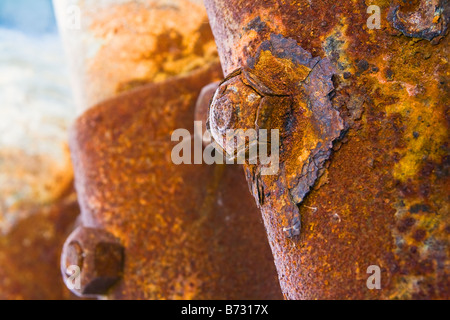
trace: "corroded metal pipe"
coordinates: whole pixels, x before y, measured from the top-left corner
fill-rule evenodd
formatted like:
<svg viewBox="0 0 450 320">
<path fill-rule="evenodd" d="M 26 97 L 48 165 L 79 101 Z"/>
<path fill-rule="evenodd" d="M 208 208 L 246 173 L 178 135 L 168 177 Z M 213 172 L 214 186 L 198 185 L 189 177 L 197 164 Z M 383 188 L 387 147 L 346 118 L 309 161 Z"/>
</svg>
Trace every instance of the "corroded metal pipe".
<svg viewBox="0 0 450 320">
<path fill-rule="evenodd" d="M 280 171 L 275 175 L 267 177 L 260 174 L 262 164 L 244 166 L 251 191 L 261 209 L 283 293 L 286 299 L 425 298 L 449 298 L 450 277 L 448 273 L 450 220 L 448 212 L 449 154 L 448 119 L 449 93 L 446 77 L 448 70 L 448 39 L 445 35 L 448 21 L 448 9 L 442 1 L 421 1 L 416 10 L 427 10 L 433 5 L 434 18 L 429 20 L 430 12 L 416 12 L 425 18 L 416 29 L 395 22 L 388 13 L 397 12 L 397 1 L 381 6 L 381 29 L 369 29 L 367 25 L 367 7 L 364 2 L 296 1 L 289 2 L 258 0 L 250 2 L 241 0 L 205 0 L 206 6 L 226 79 L 217 92 L 210 109 L 211 130 L 221 131 L 214 119 L 235 119 L 227 122 L 228 129 L 248 128 L 262 115 L 268 128 L 281 130 Z M 398 17 L 407 23 L 415 22 L 405 15 L 411 8 L 400 8 Z M 256 104 L 250 94 L 258 94 L 260 99 L 265 97 L 274 100 Z M 270 90 L 263 94 L 255 87 L 255 83 Z M 417 42 L 422 35 L 425 41 Z"/>
<path fill-rule="evenodd" d="M 81 10 L 82 30 L 64 30 L 64 37 L 74 69 L 75 80 L 78 91 L 80 116 L 71 130 L 70 148 L 74 165 L 76 189 L 81 209 L 81 224 L 66 241 L 61 259 L 62 274 L 66 281 L 74 274 L 67 272 L 68 267 L 80 264 L 81 277 L 80 288 L 71 288 L 74 293 L 83 296 L 104 296 L 115 299 L 280 299 L 281 295 L 275 269 L 258 211 L 250 195 L 246 196 L 247 184 L 238 167 L 195 165 L 174 165 L 170 154 L 175 144 L 171 139 L 172 131 L 182 128 L 194 133 L 194 117 L 198 96 L 204 86 L 219 79 L 221 72 L 204 8 L 195 1 L 148 1 L 100 2 L 94 1 L 75 1 Z M 64 5 L 60 4 L 59 17 L 66 14 Z"/>
</svg>

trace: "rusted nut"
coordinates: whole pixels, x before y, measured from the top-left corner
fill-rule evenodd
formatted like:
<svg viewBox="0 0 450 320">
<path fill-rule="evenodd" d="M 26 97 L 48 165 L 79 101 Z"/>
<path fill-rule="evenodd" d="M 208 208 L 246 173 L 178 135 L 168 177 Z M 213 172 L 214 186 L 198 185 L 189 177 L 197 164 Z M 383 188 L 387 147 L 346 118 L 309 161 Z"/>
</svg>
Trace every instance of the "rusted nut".
<svg viewBox="0 0 450 320">
<path fill-rule="evenodd" d="M 202 127 L 196 126 L 195 129 L 195 135 L 201 138 L 205 147 L 211 143 L 211 135 L 205 135 L 207 130 L 206 126 L 206 122 L 208 117 L 209 109 L 210 102 L 214 95 L 220 83 L 221 82 L 217 81 L 209 84 L 202 88 L 196 103 L 195 114 L 195 118 L 194 116 L 195 121 L 202 121 Z"/>
<path fill-rule="evenodd" d="M 104 230 L 84 227 L 78 227 L 68 238 L 64 245 L 61 257 L 61 269 L 63 277 L 67 287 L 76 295 L 86 297 L 104 295 L 121 277 L 123 268 L 124 252 L 123 248 L 118 239 Z"/>
<path fill-rule="evenodd" d="M 241 150 L 246 149 L 246 138 L 245 134 L 239 135 L 237 130 L 244 130 L 253 129 L 256 135 L 248 137 L 250 140 L 250 144 L 257 139 L 257 131 L 258 127 L 257 122 L 259 109 L 265 97 L 252 86 L 245 71 L 239 69 L 229 75 L 220 85 L 216 91 L 210 105 L 208 122 L 208 126 L 211 132 L 212 137 L 219 147 L 223 149 L 230 158 L 234 158 Z"/>
</svg>

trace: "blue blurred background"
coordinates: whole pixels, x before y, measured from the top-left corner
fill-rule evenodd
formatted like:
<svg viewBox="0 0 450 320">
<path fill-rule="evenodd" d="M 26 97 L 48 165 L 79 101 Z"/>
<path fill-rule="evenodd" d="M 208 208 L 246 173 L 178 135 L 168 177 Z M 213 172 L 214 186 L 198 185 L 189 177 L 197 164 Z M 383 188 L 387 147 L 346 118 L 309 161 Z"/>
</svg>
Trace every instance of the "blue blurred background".
<svg viewBox="0 0 450 320">
<path fill-rule="evenodd" d="M 33 34 L 54 33 L 57 29 L 51 0 L 0 0 L 0 27 L 19 30 L 28 34 Z"/>
</svg>

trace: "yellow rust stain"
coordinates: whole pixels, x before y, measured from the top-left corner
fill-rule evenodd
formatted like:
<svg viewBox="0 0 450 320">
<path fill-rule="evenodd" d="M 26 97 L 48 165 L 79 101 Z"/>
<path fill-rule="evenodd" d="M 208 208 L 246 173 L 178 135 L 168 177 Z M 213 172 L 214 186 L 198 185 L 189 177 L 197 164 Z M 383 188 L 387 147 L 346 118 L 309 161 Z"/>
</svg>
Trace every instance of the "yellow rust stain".
<svg viewBox="0 0 450 320">
<path fill-rule="evenodd" d="M 335 63 L 342 66 L 347 67 L 351 66 L 351 62 L 349 57 L 346 53 L 350 42 L 350 38 L 347 35 L 348 30 L 349 26 L 349 22 L 347 18 L 342 17 L 337 25 L 327 34 L 321 34 L 320 39 L 322 44 L 325 45 L 327 44 L 327 39 L 335 39 L 340 42 L 338 45 L 338 49 L 339 55 Z M 330 59 L 334 59 L 326 49 L 325 52 Z"/>
<path fill-rule="evenodd" d="M 410 95 L 420 89 L 420 83 L 415 85 L 406 83 L 402 83 L 395 81 L 374 86 L 374 91 L 382 85 L 385 92 L 391 93 L 397 98 L 397 102 L 386 106 L 385 109 L 387 115 L 399 114 L 403 117 L 402 126 L 403 134 L 406 145 L 397 150 L 403 155 L 399 162 L 393 167 L 393 174 L 394 178 L 404 182 L 416 176 L 422 165 L 424 158 L 435 161 L 439 161 L 446 152 L 440 148 L 448 139 L 448 132 L 443 124 L 443 119 L 445 119 L 445 110 L 438 105 L 439 101 L 433 101 L 433 97 L 438 95 L 437 86 L 434 84 L 428 87 L 426 91 L 430 92 L 428 104 Z"/>
<path fill-rule="evenodd" d="M 256 65 L 254 70 L 258 77 L 265 83 L 270 83 L 273 81 L 274 75 L 278 75 L 278 78 L 282 83 L 287 84 L 291 82 L 299 83 L 305 80 L 310 73 L 311 69 L 305 66 L 298 64 L 299 65 L 294 64 L 291 60 L 278 58 L 273 56 L 271 52 L 267 50 L 268 51 L 262 51 L 257 65 Z M 270 69 L 270 73 L 266 71 Z"/>
</svg>

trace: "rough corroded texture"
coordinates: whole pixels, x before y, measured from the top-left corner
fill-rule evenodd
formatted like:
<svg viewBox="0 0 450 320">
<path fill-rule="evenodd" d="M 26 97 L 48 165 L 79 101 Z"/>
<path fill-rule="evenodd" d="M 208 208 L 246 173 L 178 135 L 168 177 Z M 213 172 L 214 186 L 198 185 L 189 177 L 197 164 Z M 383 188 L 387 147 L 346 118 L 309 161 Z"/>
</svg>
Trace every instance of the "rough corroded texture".
<svg viewBox="0 0 450 320">
<path fill-rule="evenodd" d="M 450 3 L 446 0 L 432 0 L 412 1 L 396 0 L 394 5 L 392 6 L 388 18 L 392 23 L 394 28 L 400 31 L 407 36 L 432 40 L 435 38 L 444 36 L 448 28 L 448 24 L 450 20 Z"/>
<path fill-rule="evenodd" d="M 185 128 L 193 132 L 194 111 L 197 98 L 203 86 L 220 78 L 220 71 L 217 65 L 183 77 L 136 89 L 89 109 L 77 121 L 71 134 L 71 148 L 75 170 L 76 186 L 82 211 L 81 220 L 86 227 L 101 228 L 118 238 L 124 247 L 125 261 L 122 280 L 109 293 L 109 298 L 182 299 L 235 299 L 258 298 L 277 299 L 282 297 L 269 247 L 265 239 L 264 228 L 257 209 L 247 190 L 247 185 L 238 166 L 174 165 L 171 159 L 171 151 L 175 144 L 171 142 L 171 135 L 174 129 Z"/>
<path fill-rule="evenodd" d="M 109 293 L 109 298 L 147 298 L 151 299 L 204 298 L 282 298 L 268 244 L 264 242 L 264 229 L 251 197 L 242 197 L 246 190 L 246 183 L 238 167 L 230 168 L 196 165 L 176 166 L 171 163 L 171 134 L 174 129 L 186 128 L 193 132 L 194 110 L 196 101 L 202 87 L 212 81 L 220 79 L 217 52 L 202 0 L 158 0 L 64 1 L 55 1 L 60 28 L 71 64 L 80 117 L 73 128 L 71 149 L 75 170 L 76 184 L 82 210 L 81 221 L 84 226 L 103 229 L 118 238 L 124 247 L 125 261 L 122 280 Z M 77 4 L 81 14 L 81 30 L 66 28 L 68 4 Z"/>
<path fill-rule="evenodd" d="M 383 1 L 378 4 L 381 8 L 381 29 L 369 30 L 366 25 L 368 2 L 341 1 L 281 1 L 205 0 L 225 76 L 239 68 L 254 68 L 255 57 L 272 52 L 265 44 L 274 35 L 281 35 L 315 57 L 329 60 L 333 68 L 333 88 L 329 99 L 343 121 L 343 129 L 338 139 L 334 140 L 332 153 L 320 173 L 311 179 L 313 188 L 299 205 L 302 225 L 300 236 L 289 240 L 284 232 L 285 222 L 280 213 L 290 199 L 286 195 L 286 180 L 269 187 L 267 199 L 280 198 L 261 207 L 270 245 L 274 256 L 283 293 L 286 299 L 358 298 L 449 298 L 449 242 L 450 224 L 448 212 L 449 154 L 448 38 L 442 34 L 431 41 L 405 36 L 388 21 L 387 16 L 399 3 Z M 290 68 L 281 69 L 273 58 L 258 78 L 279 88 L 288 85 L 303 72 Z M 339 128 L 339 122 L 317 128 L 313 127 L 310 119 L 305 119 L 305 131 L 287 142 L 287 148 L 298 148 L 290 156 L 300 158 L 311 151 L 307 144 L 314 141 L 308 133 Z M 366 269 L 371 265 L 381 266 L 381 290 L 368 290 Z M 250 168 L 248 176 L 254 196 L 259 202 L 261 189 Z M 292 59 L 293 53 L 284 49 L 277 57 Z M 299 97 L 300 102 L 307 103 L 308 97 Z M 299 165 L 295 174 L 301 173 L 303 167 Z M 329 78 L 322 78 L 323 85 Z"/>
<path fill-rule="evenodd" d="M 12 300 L 17 299 L 72 299 L 75 297 L 66 289 L 60 274 L 59 259 L 62 245 L 73 228 L 74 222 L 79 213 L 75 192 L 72 188 L 59 199 L 48 205 L 37 207 L 11 229 L 7 235 L 0 235 L 0 299 Z"/>
<path fill-rule="evenodd" d="M 337 111 L 331 106 L 330 95 L 334 88 L 332 81 L 333 69 L 328 59 L 312 58 L 310 54 L 297 45 L 294 40 L 278 35 L 272 34 L 269 40 L 262 42 L 254 58 L 249 59 L 246 67 L 233 72 L 221 84 L 211 103 L 209 121 L 212 137 L 230 156 L 239 149 L 245 150 L 246 136 L 250 136 L 250 145 L 258 140 L 260 145 L 268 140 L 269 144 L 280 144 L 280 155 L 272 161 L 278 161 L 280 169 L 272 175 L 268 176 L 262 173 L 262 167 L 269 167 L 272 163 L 246 166 L 248 178 L 252 183 L 252 191 L 260 207 L 273 207 L 283 221 L 283 229 L 289 237 L 300 235 L 300 217 L 296 204 L 302 201 L 316 180 L 330 155 L 333 141 L 339 137 L 343 128 L 343 122 Z M 269 130 L 277 130 L 281 141 L 271 141 L 256 134 L 262 129 Z M 241 130 L 255 129 L 255 135 L 238 135 L 236 149 L 233 136 L 228 131 L 237 132 Z M 277 189 L 281 192 L 272 192 Z"/>
</svg>

